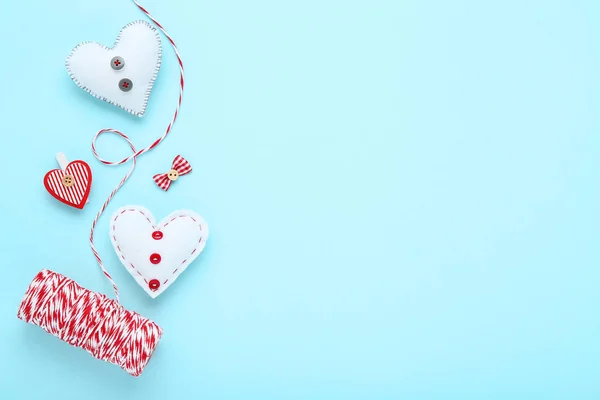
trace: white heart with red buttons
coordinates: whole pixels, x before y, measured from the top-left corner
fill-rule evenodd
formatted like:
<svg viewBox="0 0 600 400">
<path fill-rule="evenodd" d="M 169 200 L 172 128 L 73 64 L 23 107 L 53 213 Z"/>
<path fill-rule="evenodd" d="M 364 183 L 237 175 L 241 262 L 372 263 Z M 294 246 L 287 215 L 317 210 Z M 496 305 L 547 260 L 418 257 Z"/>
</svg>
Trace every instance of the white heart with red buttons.
<svg viewBox="0 0 600 400">
<path fill-rule="evenodd" d="M 110 238 L 117 255 L 121 262 L 138 283 L 151 297 L 155 298 L 165 291 L 199 255 L 205 247 L 209 232 L 207 224 L 201 216 L 191 210 L 180 210 L 172 213 L 157 224 L 153 216 L 146 208 L 139 206 L 127 206 L 119 209 L 110 220 Z"/>
<path fill-rule="evenodd" d="M 161 65 L 162 51 L 161 39 L 157 29 L 145 21 L 136 21 L 127 25 L 121 30 L 113 47 L 109 48 L 101 44 L 93 42 L 84 42 L 74 48 L 66 61 L 66 67 L 73 81 L 80 87 L 95 97 L 117 106 L 132 114 L 142 117 L 145 113 L 150 94 Z"/>
</svg>

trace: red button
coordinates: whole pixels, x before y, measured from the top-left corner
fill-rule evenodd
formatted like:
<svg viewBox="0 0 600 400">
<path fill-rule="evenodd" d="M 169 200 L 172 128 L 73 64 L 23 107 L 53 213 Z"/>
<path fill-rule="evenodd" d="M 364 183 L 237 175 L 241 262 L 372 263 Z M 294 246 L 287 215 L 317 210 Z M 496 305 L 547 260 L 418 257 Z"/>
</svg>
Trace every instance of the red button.
<svg viewBox="0 0 600 400">
<path fill-rule="evenodd" d="M 154 231 L 152 234 L 153 239 L 158 240 L 162 239 L 163 237 L 163 233 L 160 231 Z"/>
<path fill-rule="evenodd" d="M 155 253 L 150 256 L 150 262 L 153 264 L 159 264 L 161 262 L 161 258 L 160 254 Z"/>
<path fill-rule="evenodd" d="M 151 279 L 149 283 L 149 288 L 153 291 L 159 290 L 160 284 L 159 280 L 155 279 Z"/>
</svg>

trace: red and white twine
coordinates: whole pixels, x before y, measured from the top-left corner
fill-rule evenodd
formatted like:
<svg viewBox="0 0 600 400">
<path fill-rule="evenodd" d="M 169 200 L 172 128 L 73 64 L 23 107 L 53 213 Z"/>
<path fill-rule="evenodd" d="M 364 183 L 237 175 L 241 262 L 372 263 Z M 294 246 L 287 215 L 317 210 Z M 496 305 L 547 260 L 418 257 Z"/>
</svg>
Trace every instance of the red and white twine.
<svg viewBox="0 0 600 400">
<path fill-rule="evenodd" d="M 154 322 L 134 312 L 126 310 L 119 302 L 119 296 L 116 284 L 104 266 L 94 244 L 94 232 L 99 219 L 117 192 L 131 176 L 136 165 L 137 157 L 151 150 L 164 140 L 171 130 L 178 116 L 183 96 L 184 82 L 184 68 L 177 46 L 161 24 L 136 0 L 132 0 L 135 5 L 151 19 L 170 42 L 175 53 L 180 67 L 180 89 L 179 98 L 174 115 L 165 132 L 149 146 L 138 151 L 127 135 L 115 129 L 110 128 L 99 131 L 92 139 L 92 150 L 95 157 L 105 165 L 122 165 L 132 160 L 132 167 L 107 198 L 93 221 L 89 238 L 92 251 L 103 273 L 113 286 L 116 300 L 84 288 L 65 276 L 48 270 L 42 270 L 33 280 L 24 296 L 18 312 L 18 318 L 37 325 L 49 333 L 74 346 L 83 348 L 97 358 L 120 366 L 132 375 L 139 376 L 148 362 L 162 334 L 161 328 Z M 130 147 L 133 154 L 119 161 L 112 161 L 104 159 L 98 155 L 96 148 L 96 140 L 105 133 L 112 133 L 124 139 Z"/>
<path fill-rule="evenodd" d="M 25 295 L 18 311 L 18 317 L 24 321 L 34 324 L 73 346 L 82 348 L 98 359 L 118 365 L 133 376 L 139 376 L 150 359 L 162 335 L 162 329 L 154 322 L 134 312 L 126 310 L 116 301 L 104 295 L 85 289 L 69 278 L 48 270 L 42 270 L 34 278 Z"/>
<path fill-rule="evenodd" d="M 172 46 L 178 61 L 180 70 L 180 88 L 178 104 L 172 119 L 163 135 L 157 139 L 149 146 L 138 151 L 127 135 L 117 130 L 110 128 L 101 130 L 93 137 L 92 144 L 92 150 L 95 157 L 101 162 L 106 165 L 122 165 L 132 160 L 132 167 L 121 181 L 108 197 L 93 221 L 90 233 L 90 244 L 94 255 L 98 263 L 104 274 L 111 283 L 113 287 L 117 301 L 119 301 L 118 289 L 115 282 L 104 266 L 102 260 L 97 251 L 94 244 L 94 233 L 97 222 L 116 193 L 122 187 L 132 174 L 136 164 L 137 157 L 151 150 L 164 140 L 171 130 L 178 116 L 182 101 L 184 86 L 184 70 L 183 63 L 176 44 L 160 23 L 136 0 L 132 0 L 141 11 L 145 13 L 148 18 L 153 21 L 156 25 L 167 38 Z M 105 133 L 112 133 L 124 139 L 129 145 L 133 154 L 119 161 L 114 161 L 106 160 L 99 156 L 96 149 L 96 140 Z"/>
</svg>

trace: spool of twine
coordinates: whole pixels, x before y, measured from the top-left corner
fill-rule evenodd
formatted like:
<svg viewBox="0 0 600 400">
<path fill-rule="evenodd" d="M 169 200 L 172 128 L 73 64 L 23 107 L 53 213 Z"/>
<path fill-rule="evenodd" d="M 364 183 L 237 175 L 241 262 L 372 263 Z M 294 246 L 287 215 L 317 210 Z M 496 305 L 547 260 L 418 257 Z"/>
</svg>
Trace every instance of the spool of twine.
<svg viewBox="0 0 600 400">
<path fill-rule="evenodd" d="M 38 326 L 53 335 L 73 346 L 82 348 L 96 358 L 119 366 L 133 376 L 139 376 L 149 361 L 162 335 L 162 330 L 157 324 L 135 312 L 127 310 L 117 302 L 104 295 L 85 289 L 69 278 L 49 270 L 42 270 L 34 278 L 25 294 L 18 311 L 18 318 Z"/>
<path fill-rule="evenodd" d="M 160 23 L 136 0 L 131 1 L 150 19 L 167 38 L 175 53 L 179 67 L 179 96 L 176 108 L 171 121 L 162 135 L 145 148 L 137 150 L 127 135 L 115 129 L 110 128 L 99 131 L 92 140 L 92 150 L 97 159 L 105 165 L 122 165 L 132 160 L 132 167 L 105 201 L 93 222 L 90 234 L 90 244 L 94 255 L 105 276 L 112 284 L 115 294 L 116 300 L 110 299 L 106 296 L 81 287 L 73 280 L 55 272 L 47 270 L 40 271 L 30 285 L 21 303 L 18 313 L 18 318 L 38 326 L 47 332 L 76 347 L 83 348 L 96 358 L 118 365 L 133 376 L 139 376 L 149 361 L 162 334 L 162 329 L 154 322 L 134 312 L 126 310 L 120 303 L 117 286 L 105 267 L 94 245 L 94 231 L 99 219 L 117 192 L 125 183 L 131 175 L 136 164 L 137 157 L 152 150 L 164 140 L 171 131 L 177 119 L 182 101 L 184 86 L 184 70 L 183 63 L 175 42 Z M 106 133 L 114 134 L 123 139 L 130 145 L 132 152 L 130 156 L 118 161 L 107 160 L 99 156 L 96 150 L 96 139 Z"/>
</svg>

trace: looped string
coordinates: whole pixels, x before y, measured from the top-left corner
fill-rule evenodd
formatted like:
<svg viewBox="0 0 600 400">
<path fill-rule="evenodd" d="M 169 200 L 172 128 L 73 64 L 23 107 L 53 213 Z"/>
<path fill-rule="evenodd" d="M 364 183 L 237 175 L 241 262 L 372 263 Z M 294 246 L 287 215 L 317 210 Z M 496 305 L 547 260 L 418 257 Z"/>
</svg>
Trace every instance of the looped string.
<svg viewBox="0 0 600 400">
<path fill-rule="evenodd" d="M 98 252 L 94 244 L 94 232 L 99 219 L 117 192 L 125 183 L 134 171 L 138 156 L 150 151 L 165 139 L 170 132 L 178 116 L 182 101 L 184 86 L 184 70 L 183 63 L 176 45 L 174 41 L 158 21 L 136 0 L 132 0 L 137 7 L 155 24 L 166 37 L 170 43 L 174 51 L 178 61 L 180 70 L 180 88 L 178 104 L 172 119 L 163 135 L 154 141 L 151 145 L 140 150 L 136 150 L 134 145 L 127 135 L 115 129 L 110 128 L 99 131 L 92 139 L 92 150 L 94 155 L 101 163 L 112 166 L 119 165 L 132 161 L 132 167 L 111 193 L 106 200 L 97 214 L 92 224 L 90 232 L 90 246 L 98 264 L 106 277 L 112 284 L 117 302 L 119 302 L 119 298 L 118 289 L 113 279 L 106 269 Z M 130 146 L 132 153 L 131 155 L 119 161 L 111 161 L 100 157 L 96 149 L 96 140 L 105 133 L 109 133 L 114 134 L 125 140 Z"/>
</svg>

